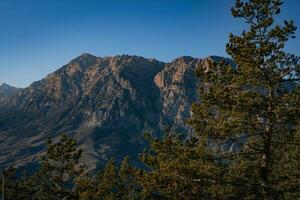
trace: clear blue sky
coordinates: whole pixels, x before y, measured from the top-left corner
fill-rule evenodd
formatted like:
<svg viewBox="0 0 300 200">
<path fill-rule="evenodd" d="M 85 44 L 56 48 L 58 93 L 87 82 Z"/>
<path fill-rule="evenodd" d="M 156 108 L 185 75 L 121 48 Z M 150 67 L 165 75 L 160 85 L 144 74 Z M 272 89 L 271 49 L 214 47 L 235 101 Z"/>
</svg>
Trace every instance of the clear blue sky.
<svg viewBox="0 0 300 200">
<path fill-rule="evenodd" d="M 186 55 L 197 57 L 205 57 L 209 55 L 215 55 L 226 56 L 225 47 L 229 32 L 239 33 L 242 29 L 242 22 L 232 18 L 229 10 L 235 0 L 0 0 L 0 84 L 3 82 L 20 87 L 28 86 L 32 81 L 38 80 L 84 52 L 90 53 L 99 56 L 106 56 L 120 54 L 134 54 L 158 59 L 164 61 L 170 61 L 176 57 Z M 300 27 L 300 0 L 286 0 L 281 16 L 288 19 L 293 18 Z M 288 43 L 287 50 L 294 53 L 299 54 L 300 50 L 300 31 L 297 31 L 298 38 Z"/>
</svg>

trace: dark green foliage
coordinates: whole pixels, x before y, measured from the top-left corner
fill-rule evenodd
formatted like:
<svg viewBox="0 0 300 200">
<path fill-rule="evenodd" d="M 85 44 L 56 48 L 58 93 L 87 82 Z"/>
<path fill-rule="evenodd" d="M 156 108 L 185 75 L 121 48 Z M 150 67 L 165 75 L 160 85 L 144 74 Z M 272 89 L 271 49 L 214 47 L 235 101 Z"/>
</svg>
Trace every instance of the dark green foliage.
<svg viewBox="0 0 300 200">
<path fill-rule="evenodd" d="M 109 160 L 104 168 L 98 175 L 96 179 L 98 183 L 97 188 L 97 194 L 96 192 L 97 199 L 109 200 L 116 199 L 130 200 L 139 199 L 139 185 L 137 181 L 136 174 L 137 169 L 136 169 L 129 164 L 129 159 L 130 158 L 126 157 L 119 168 L 117 167 L 115 162 L 113 159 Z"/>
<path fill-rule="evenodd" d="M 150 143 L 150 149 L 141 155 L 141 160 L 147 165 L 148 171 L 144 171 L 139 177 L 143 189 L 142 194 L 145 199 L 211 199 L 224 194 L 224 190 L 230 190 L 230 188 L 223 187 L 224 180 L 223 176 L 225 168 L 223 164 L 215 162 L 214 158 L 206 147 L 203 148 L 199 141 L 195 139 L 184 141 L 180 135 L 175 135 L 167 134 L 162 140 L 146 135 Z"/>
<path fill-rule="evenodd" d="M 282 199 L 295 199 L 299 198 L 300 194 L 300 163 L 299 159 L 300 155 L 300 130 L 295 135 L 291 136 L 287 142 L 291 145 L 285 145 L 284 148 L 279 148 L 274 157 L 275 164 L 272 168 L 272 176 L 277 178 L 276 190 L 280 191 L 283 195 Z M 281 142 L 285 142 L 284 140 Z"/>
<path fill-rule="evenodd" d="M 75 178 L 83 172 L 81 167 L 78 166 L 81 155 L 81 150 L 76 150 L 76 141 L 73 139 L 65 135 L 62 135 L 59 142 L 54 144 L 51 140 L 48 141 L 48 145 L 47 154 L 42 160 L 40 171 L 36 175 L 40 181 L 40 190 L 41 194 L 47 194 L 45 199 L 70 199 L 74 198 L 74 193 L 71 191 L 74 186 Z"/>
<path fill-rule="evenodd" d="M 97 180 L 98 178 L 99 183 L 97 187 L 97 195 L 100 199 L 107 200 L 119 199 L 118 196 L 119 185 L 118 178 L 117 169 L 115 163 L 116 162 L 112 159 L 110 160 L 109 160 L 105 167 L 99 174 Z"/>
<path fill-rule="evenodd" d="M 129 160 L 129 156 L 125 157 L 121 164 L 119 171 L 119 181 L 120 187 L 119 192 L 122 199 L 127 200 L 136 200 L 141 199 L 140 194 L 140 186 L 138 182 L 137 177 L 139 170 L 134 167 L 130 165 Z"/>
<path fill-rule="evenodd" d="M 3 169 L 1 173 L 2 173 L 1 190 L 1 194 L 2 198 L 8 199 L 9 200 L 13 200 L 15 197 L 15 192 L 18 188 L 18 185 L 15 173 L 15 169 L 11 167 L 7 169 Z"/>
<path fill-rule="evenodd" d="M 88 174 L 84 173 L 76 178 L 76 183 L 75 181 L 76 186 L 76 190 L 75 193 L 77 194 L 77 198 L 80 200 L 92 200 L 96 199 L 97 187 L 96 188 L 97 183 L 95 179 L 94 178 L 89 176 Z"/>
<path fill-rule="evenodd" d="M 300 109 L 299 60 L 297 56 L 283 52 L 284 44 L 289 38 L 294 37 L 296 28 L 292 21 L 286 22 L 281 26 L 275 24 L 275 16 L 280 13 L 281 2 L 268 0 L 251 0 L 246 3 L 238 1 L 232 9 L 233 16 L 244 19 L 249 26 L 248 30 L 243 32 L 240 37 L 231 34 L 227 50 L 228 54 L 234 59 L 236 66 L 232 66 L 224 61 L 218 62 L 211 61 L 206 67 L 198 66 L 197 75 L 201 81 L 199 88 L 200 101 L 192 106 L 192 116 L 188 123 L 193 127 L 197 134 L 187 141 L 172 136 L 168 136 L 162 140 L 150 138 L 151 148 L 142 155 L 142 161 L 149 167 L 149 171 L 143 172 L 141 180 L 145 198 L 160 199 L 292 199 L 298 196 L 299 180 L 299 138 L 298 132 Z"/>
<path fill-rule="evenodd" d="M 128 156 L 125 158 L 120 167 L 116 166 L 115 162 L 112 158 L 102 170 L 101 169 L 96 177 L 89 173 L 90 169 L 87 169 L 81 166 L 79 162 L 81 155 L 81 150 L 76 148 L 76 141 L 63 134 L 59 142 L 53 143 L 50 139 L 48 142 L 48 148 L 46 154 L 43 156 L 39 170 L 31 176 L 23 175 L 20 179 L 16 178 L 16 172 L 14 168 L 10 168 L 4 171 L 4 176 L 2 176 L 2 180 L 0 194 L 3 194 L 3 188 L 5 200 L 51 200 L 55 199 L 74 200 L 107 200 L 120 199 L 129 200 L 139 199 L 139 193 L 140 187 L 137 181 L 136 174 L 138 170 L 130 165 Z"/>
<path fill-rule="evenodd" d="M 225 177 L 230 177 L 229 183 L 235 187 L 236 196 L 248 199 L 282 199 L 292 192 L 296 192 L 281 186 L 285 182 L 293 182 L 299 174 L 294 173 L 295 162 L 299 162 L 294 157 L 297 144 L 294 140 L 299 122 L 300 109 L 299 64 L 299 58 L 294 55 L 285 53 L 283 49 L 286 41 L 295 34 L 296 28 L 292 21 L 286 22 L 281 26 L 275 24 L 275 16 L 280 13 L 281 0 L 251 0 L 245 3 L 238 0 L 232 10 L 233 16 L 244 19 L 249 26 L 248 30 L 243 32 L 241 36 L 231 35 L 227 48 L 227 52 L 234 60 L 236 64 L 236 69 L 224 62 L 216 63 L 211 62 L 207 71 L 199 68 L 197 74 L 204 82 L 198 90 L 202 101 L 192 106 L 193 117 L 189 122 L 198 133 L 197 137 L 202 141 L 209 141 L 220 146 L 224 142 L 229 140 L 238 147 L 234 150 L 213 148 L 213 154 L 217 160 L 227 160 L 229 172 Z M 283 160 L 287 161 L 290 159 L 283 169 Z M 285 175 L 280 176 L 280 169 Z"/>
<path fill-rule="evenodd" d="M 2 171 L 2 176 L 1 189 L 0 191 L 2 199 L 9 200 L 25 200 L 29 199 L 34 200 L 41 199 L 34 195 L 35 193 L 36 195 L 38 181 L 34 180 L 34 176 L 28 176 L 24 173 L 21 178 L 17 178 L 16 171 L 14 168 L 11 167 L 7 169 Z"/>
</svg>

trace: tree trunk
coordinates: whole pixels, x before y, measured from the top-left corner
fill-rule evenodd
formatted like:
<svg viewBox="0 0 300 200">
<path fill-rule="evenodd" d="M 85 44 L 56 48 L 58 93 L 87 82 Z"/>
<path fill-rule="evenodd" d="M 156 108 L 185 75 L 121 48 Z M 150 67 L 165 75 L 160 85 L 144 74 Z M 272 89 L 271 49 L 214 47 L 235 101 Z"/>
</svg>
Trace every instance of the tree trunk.
<svg viewBox="0 0 300 200">
<path fill-rule="evenodd" d="M 268 93 L 269 102 L 268 103 L 268 115 L 266 121 L 266 134 L 264 140 L 264 148 L 262 156 L 261 169 L 260 175 L 261 177 L 261 181 L 263 196 L 264 199 L 267 200 L 271 199 L 272 194 L 270 190 L 269 183 L 269 172 L 270 174 L 269 168 L 271 153 L 272 143 L 273 123 L 273 106 L 271 102 L 271 101 L 273 97 L 273 89 L 270 85 L 268 91 Z"/>
<path fill-rule="evenodd" d="M 5 171 L 3 168 L 2 173 L 3 177 L 2 182 L 2 198 L 0 199 L 5 200 L 6 185 L 6 180 L 4 179 L 6 179 L 5 175 Z"/>
</svg>

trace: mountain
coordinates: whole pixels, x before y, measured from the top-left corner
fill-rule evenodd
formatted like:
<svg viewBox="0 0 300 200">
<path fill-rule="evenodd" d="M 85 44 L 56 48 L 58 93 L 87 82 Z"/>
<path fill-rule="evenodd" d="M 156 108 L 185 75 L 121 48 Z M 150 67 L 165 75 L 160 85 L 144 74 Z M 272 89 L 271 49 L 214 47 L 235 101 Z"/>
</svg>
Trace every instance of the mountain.
<svg viewBox="0 0 300 200">
<path fill-rule="evenodd" d="M 56 71 L 39 81 L 32 83 L 28 88 L 13 90 L 2 95 L 0 89 L 0 97 L 3 101 L 0 105 L 0 166 L 24 166 L 36 162 L 38 158 L 44 152 L 46 138 L 56 138 L 61 133 L 66 133 L 79 140 L 79 145 L 83 150 L 83 162 L 91 166 L 101 165 L 112 156 L 118 161 L 122 160 L 125 155 L 130 155 L 133 159 L 137 159 L 137 154 L 143 150 L 146 144 L 143 138 L 143 132 L 148 131 L 160 136 L 166 127 L 171 127 L 172 132 L 185 132 L 190 130 L 185 124 L 185 120 L 189 118 L 190 114 L 189 110 L 192 103 L 197 101 L 197 86 L 198 82 L 194 72 L 195 68 L 200 64 L 206 65 L 209 59 L 218 61 L 222 57 L 211 57 L 202 59 L 185 56 L 176 59 L 169 63 L 160 62 L 154 59 L 147 59 L 142 57 L 125 55 L 110 57 L 98 57 L 85 53 L 74 59 Z"/>
<path fill-rule="evenodd" d="M 1 86 L 0 84 L 0 105 L 6 103 L 10 97 L 11 97 L 17 93 L 20 89 L 9 85 L 5 83 L 4 82 Z"/>
</svg>

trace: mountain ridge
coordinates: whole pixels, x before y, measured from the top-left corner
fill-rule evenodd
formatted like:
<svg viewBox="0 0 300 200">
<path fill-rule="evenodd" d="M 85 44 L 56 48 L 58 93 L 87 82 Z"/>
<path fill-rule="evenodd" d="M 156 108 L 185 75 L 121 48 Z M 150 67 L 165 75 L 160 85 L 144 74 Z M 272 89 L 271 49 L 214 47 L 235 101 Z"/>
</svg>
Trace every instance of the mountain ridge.
<svg viewBox="0 0 300 200">
<path fill-rule="evenodd" d="M 8 166 L 13 164 L 20 166 L 35 162 L 45 149 L 45 142 L 47 138 L 55 138 L 61 133 L 66 133 L 73 136 L 79 141 L 79 145 L 84 151 L 83 160 L 90 165 L 99 165 L 111 157 L 115 157 L 118 162 L 127 154 L 136 158 L 138 153 L 142 151 L 146 144 L 143 138 L 143 132 L 148 131 L 160 136 L 166 127 L 171 127 L 172 132 L 186 132 L 191 130 L 185 125 L 185 121 L 190 115 L 189 109 L 192 103 L 198 100 L 196 89 L 199 82 L 194 73 L 195 68 L 201 64 L 206 65 L 209 60 L 221 59 L 221 57 L 210 57 L 202 59 L 184 56 L 175 59 L 169 63 L 162 62 L 155 59 L 149 59 L 139 56 L 119 55 L 121 56 L 98 57 L 84 53 L 39 81 L 34 82 L 29 86 L 6 98 L 6 104 L 0 108 L 0 165 Z"/>
<path fill-rule="evenodd" d="M 14 95 L 19 91 L 21 90 L 21 88 L 17 88 L 5 83 L 2 83 L 0 86 L 0 105 L 6 103 L 7 99 L 8 99 Z"/>
</svg>

